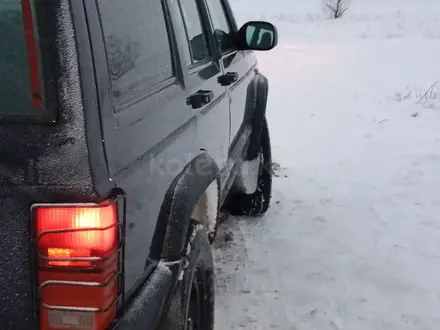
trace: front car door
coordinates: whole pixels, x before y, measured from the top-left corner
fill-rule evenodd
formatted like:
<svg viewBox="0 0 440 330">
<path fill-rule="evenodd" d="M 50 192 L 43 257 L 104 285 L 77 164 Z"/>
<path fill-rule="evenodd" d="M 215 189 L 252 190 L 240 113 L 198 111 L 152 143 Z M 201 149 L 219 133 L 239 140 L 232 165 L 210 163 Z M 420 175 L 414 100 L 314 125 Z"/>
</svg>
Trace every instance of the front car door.
<svg viewBox="0 0 440 330">
<path fill-rule="evenodd" d="M 227 89 L 230 96 L 231 102 L 230 113 L 231 111 L 231 150 L 236 146 L 240 136 L 245 132 L 244 120 L 246 108 L 247 88 L 255 74 L 255 70 L 257 62 L 256 58 L 250 51 L 241 51 L 237 50 L 234 44 L 233 35 L 237 31 L 237 27 L 227 0 L 205 0 L 209 10 L 212 24 L 214 38 L 216 42 L 223 69 L 225 73 L 223 81 Z"/>
<path fill-rule="evenodd" d="M 204 7 L 196 0 L 171 0 L 172 15 L 175 22 L 184 28 L 175 28 L 180 45 L 184 70 L 186 68 L 185 83 L 187 94 L 187 104 L 197 117 L 197 124 L 199 148 L 209 154 L 216 162 L 220 169 L 224 168 L 227 162 L 230 143 L 230 124 L 229 99 L 225 87 L 216 81 L 223 73 L 221 66 L 213 48 L 213 43 L 206 31 L 209 31 L 209 24 Z"/>
</svg>

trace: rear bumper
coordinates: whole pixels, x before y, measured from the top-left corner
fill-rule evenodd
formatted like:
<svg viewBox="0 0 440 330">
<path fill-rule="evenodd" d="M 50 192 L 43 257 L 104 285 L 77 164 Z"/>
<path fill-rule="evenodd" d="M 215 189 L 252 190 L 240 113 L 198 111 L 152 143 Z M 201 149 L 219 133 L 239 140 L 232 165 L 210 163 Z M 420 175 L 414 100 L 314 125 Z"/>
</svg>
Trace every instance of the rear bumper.
<svg viewBox="0 0 440 330">
<path fill-rule="evenodd" d="M 169 263 L 160 261 L 155 270 L 143 286 L 142 286 L 132 302 L 125 311 L 124 315 L 113 328 L 113 330 L 151 329 L 152 330 L 156 328 L 166 307 L 170 292 L 172 291 L 180 266 L 180 262 Z"/>
</svg>

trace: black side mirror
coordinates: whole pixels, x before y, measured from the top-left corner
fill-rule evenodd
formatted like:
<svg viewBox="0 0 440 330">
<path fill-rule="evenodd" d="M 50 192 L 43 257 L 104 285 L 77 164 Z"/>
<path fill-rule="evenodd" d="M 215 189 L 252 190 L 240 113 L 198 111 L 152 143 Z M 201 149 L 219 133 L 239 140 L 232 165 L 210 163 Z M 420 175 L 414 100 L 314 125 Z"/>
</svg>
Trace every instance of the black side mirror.
<svg viewBox="0 0 440 330">
<path fill-rule="evenodd" d="M 277 45 L 278 39 L 278 33 L 276 27 L 272 24 L 268 22 L 260 21 L 251 21 L 246 23 L 241 27 L 237 33 L 237 40 L 236 38 L 237 47 L 241 50 L 250 50 L 265 51 L 273 49 Z"/>
</svg>

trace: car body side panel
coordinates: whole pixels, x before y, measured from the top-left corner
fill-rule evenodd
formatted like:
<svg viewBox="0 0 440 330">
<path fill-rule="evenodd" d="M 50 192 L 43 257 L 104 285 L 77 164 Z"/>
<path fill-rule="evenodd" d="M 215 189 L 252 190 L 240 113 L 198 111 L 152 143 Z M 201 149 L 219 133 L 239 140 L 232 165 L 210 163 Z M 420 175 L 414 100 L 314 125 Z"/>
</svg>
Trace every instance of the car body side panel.
<svg viewBox="0 0 440 330">
<path fill-rule="evenodd" d="M 103 137 L 108 164 L 110 178 L 115 185 L 124 191 L 127 197 L 127 222 L 125 260 L 125 287 L 128 294 L 132 292 L 138 280 L 142 278 L 148 259 L 153 236 L 159 216 L 159 212 L 166 193 L 175 178 L 192 158 L 200 152 L 197 137 L 197 116 L 186 103 L 187 94 L 182 79 L 182 74 L 179 70 L 179 58 L 174 57 L 176 71 L 176 77 L 164 82 L 162 87 L 134 103 L 126 106 L 121 110 L 115 111 L 107 62 L 101 59 L 105 58 L 105 45 L 101 30 L 91 30 L 93 51 L 100 60 L 95 62 L 102 121 Z M 87 9 L 89 20 L 98 19 L 96 7 Z M 137 71 L 143 67 L 135 67 Z"/>
<path fill-rule="evenodd" d="M 128 292 L 142 274 L 149 254 L 154 232 L 159 216 L 159 212 L 167 190 L 178 173 L 182 171 L 188 161 L 187 156 L 196 153 L 197 137 L 195 121 L 190 121 L 184 128 L 176 127 L 176 131 L 170 132 L 170 136 L 163 140 L 159 148 L 153 148 L 139 161 L 136 157 L 132 161 L 136 163 L 131 164 L 122 172 L 114 176 L 113 179 L 117 186 L 123 189 L 127 196 L 127 220 L 125 269 L 126 273 L 126 288 Z M 142 138 L 142 129 L 140 129 L 139 138 Z M 174 138 L 173 133 L 179 138 Z M 111 145 L 108 150 L 111 151 Z"/>
<path fill-rule="evenodd" d="M 176 178 L 194 158 L 202 152 L 206 152 L 213 159 L 215 166 L 223 170 L 221 186 L 223 189 L 232 184 L 231 174 L 244 155 L 251 131 L 242 124 L 244 119 L 246 106 L 246 91 L 254 74 L 255 58 L 250 52 L 238 52 L 220 60 L 228 70 L 235 70 L 240 73 L 240 80 L 229 88 L 229 92 L 217 82 L 217 78 L 223 71 L 221 66 L 216 66 L 215 62 L 191 71 L 182 66 L 183 59 L 178 51 L 186 42 L 180 33 L 172 32 L 170 43 L 174 56 L 175 77 L 163 82 L 161 87 L 116 111 L 109 72 L 108 64 L 101 59 L 106 58 L 105 37 L 100 26 L 99 12 L 95 2 L 86 2 L 87 16 L 93 53 L 99 103 L 102 134 L 109 178 L 114 186 L 123 190 L 127 197 L 127 222 L 125 260 L 125 288 L 129 295 L 141 284 L 140 279 L 145 278 L 145 267 L 151 259 L 150 251 L 160 251 L 158 247 L 152 247 L 154 233 L 159 233 L 162 225 L 157 221 L 161 218 L 160 211 L 169 190 Z M 187 97 L 201 88 L 215 91 L 213 103 L 199 109 L 193 109 L 186 103 Z M 232 109 L 236 128 L 236 149 L 233 153 L 230 148 L 230 113 Z M 229 107 L 230 95 L 235 103 L 234 108 Z M 168 14 L 168 27 L 175 23 Z M 165 9 L 169 11 L 169 1 L 163 1 Z M 120 40 L 125 40 L 124 35 L 119 35 Z M 136 70 L 144 69 L 135 65 Z M 191 178 L 197 181 L 197 175 Z"/>
</svg>

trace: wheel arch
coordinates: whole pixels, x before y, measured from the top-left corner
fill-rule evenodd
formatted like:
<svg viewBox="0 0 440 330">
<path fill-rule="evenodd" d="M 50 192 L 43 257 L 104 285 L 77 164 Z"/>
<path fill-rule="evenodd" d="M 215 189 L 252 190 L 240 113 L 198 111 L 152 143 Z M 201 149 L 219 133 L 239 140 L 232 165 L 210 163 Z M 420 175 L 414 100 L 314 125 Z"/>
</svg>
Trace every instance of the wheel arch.
<svg viewBox="0 0 440 330">
<path fill-rule="evenodd" d="M 156 226 L 150 251 L 150 257 L 154 260 L 160 260 L 173 261 L 180 260 L 182 251 L 185 243 L 190 220 L 194 216 L 201 216 L 200 208 L 198 211 L 198 206 L 205 202 L 208 197 L 204 198 L 203 196 L 208 196 L 210 189 L 219 189 L 220 185 L 220 171 L 214 160 L 205 151 L 191 160 L 177 177 L 173 181 L 166 193 L 162 203 Z M 204 221 L 200 217 L 197 221 Z M 218 208 L 218 199 L 217 201 L 217 210 Z"/>
</svg>

